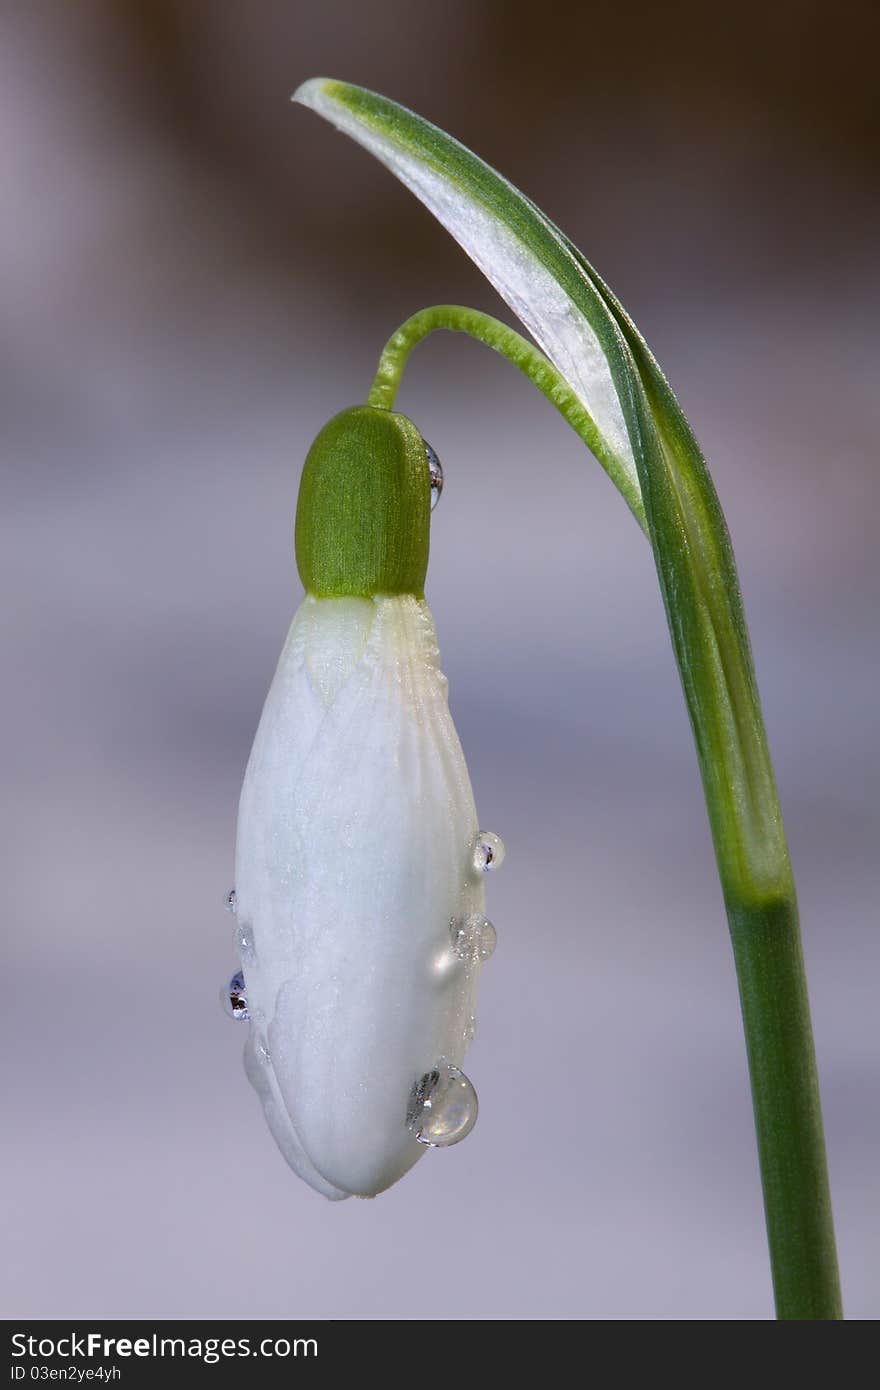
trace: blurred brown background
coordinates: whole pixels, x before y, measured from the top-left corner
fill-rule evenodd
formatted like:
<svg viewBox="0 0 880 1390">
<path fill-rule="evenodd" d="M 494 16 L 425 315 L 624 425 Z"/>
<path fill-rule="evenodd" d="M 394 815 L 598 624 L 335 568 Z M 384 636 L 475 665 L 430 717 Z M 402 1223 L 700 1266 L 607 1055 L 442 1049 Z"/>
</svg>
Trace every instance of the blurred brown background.
<svg viewBox="0 0 880 1390">
<path fill-rule="evenodd" d="M 0 23 L 2 380 L 5 847 L 8 926 L 5 1168 L 6 1317 L 764 1319 L 770 1309 L 762 1217 L 734 980 L 692 747 L 646 545 L 599 469 L 543 402 L 490 353 L 457 339 L 431 341 L 415 358 L 399 401 L 442 455 L 447 487 L 435 520 L 429 592 L 482 820 L 505 837 L 510 854 L 489 896 L 499 935 L 467 1068 L 481 1095 L 481 1122 L 465 1146 L 431 1156 L 381 1200 L 330 1207 L 290 1176 L 276 1152 L 240 1068 L 240 1040 L 215 1000 L 234 959 L 223 897 L 229 886 L 237 789 L 266 687 L 299 591 L 291 550 L 298 469 L 312 436 L 334 411 L 363 397 L 381 344 L 402 317 L 432 301 L 467 301 L 503 314 L 490 289 L 427 214 L 368 157 L 287 99 L 302 78 L 323 73 L 381 89 L 449 129 L 503 170 L 564 227 L 616 289 L 652 342 L 703 442 L 734 534 L 801 898 L 848 1313 L 876 1317 L 880 1282 L 877 858 L 877 187 L 876 6 L 431 3 L 86 3 L 6 5 Z"/>
</svg>

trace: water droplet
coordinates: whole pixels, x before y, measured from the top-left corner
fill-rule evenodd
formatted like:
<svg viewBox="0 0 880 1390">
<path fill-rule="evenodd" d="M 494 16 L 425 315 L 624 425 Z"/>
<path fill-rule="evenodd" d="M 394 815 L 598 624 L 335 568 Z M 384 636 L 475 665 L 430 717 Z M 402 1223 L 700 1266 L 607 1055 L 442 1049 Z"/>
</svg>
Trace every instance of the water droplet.
<svg viewBox="0 0 880 1390">
<path fill-rule="evenodd" d="M 473 851 L 473 865 L 476 873 L 484 873 L 492 871 L 500 867 L 504 860 L 506 851 L 502 839 L 494 832 L 480 831 L 475 840 Z"/>
<path fill-rule="evenodd" d="M 252 960 L 255 953 L 254 938 L 252 928 L 246 924 L 239 924 L 235 932 L 235 943 L 243 961 Z"/>
<path fill-rule="evenodd" d="M 226 908 L 230 913 L 235 914 L 237 910 L 237 901 L 235 888 L 232 888 L 228 893 L 226 897 Z"/>
<path fill-rule="evenodd" d="M 442 467 L 438 455 L 429 443 L 424 441 L 429 470 L 431 493 L 430 507 L 432 511 L 436 506 L 442 493 L 444 480 Z"/>
<path fill-rule="evenodd" d="M 454 951 L 459 958 L 479 962 L 488 960 L 495 950 L 497 943 L 497 933 L 493 924 L 482 913 L 475 913 L 462 920 L 452 922 L 451 929 Z"/>
<path fill-rule="evenodd" d="M 420 1143 L 430 1147 L 446 1147 L 463 1140 L 473 1129 L 478 1113 L 478 1101 L 474 1087 L 464 1073 L 442 1057 L 431 1071 L 423 1075 L 413 1088 L 406 1115 L 407 1125 Z"/>
<path fill-rule="evenodd" d="M 243 973 L 239 970 L 234 973 L 227 984 L 220 991 L 221 1002 L 227 1015 L 237 1020 L 248 1020 L 250 1016 L 248 1009 L 246 991 Z"/>
</svg>

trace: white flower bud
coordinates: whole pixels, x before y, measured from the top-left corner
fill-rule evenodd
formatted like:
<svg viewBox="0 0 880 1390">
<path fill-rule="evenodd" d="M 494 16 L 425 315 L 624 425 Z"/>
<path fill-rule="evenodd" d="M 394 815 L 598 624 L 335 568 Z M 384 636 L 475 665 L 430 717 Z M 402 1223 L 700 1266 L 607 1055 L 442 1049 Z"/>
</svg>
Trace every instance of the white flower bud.
<svg viewBox="0 0 880 1390">
<path fill-rule="evenodd" d="M 471 1031 L 482 951 L 461 949 L 462 925 L 484 911 L 484 887 L 474 856 L 478 825 L 467 768 L 447 703 L 433 621 L 426 602 L 406 593 L 398 596 L 305 598 L 294 619 L 262 715 L 242 788 L 236 857 L 236 905 L 250 1025 L 246 1054 L 247 1073 L 259 1092 L 270 1128 L 291 1168 L 325 1196 L 375 1195 L 399 1179 L 424 1152 L 411 1117 L 427 1075 L 440 1064 L 460 1067 Z M 458 1100 L 474 1095 L 463 1080 Z"/>
</svg>

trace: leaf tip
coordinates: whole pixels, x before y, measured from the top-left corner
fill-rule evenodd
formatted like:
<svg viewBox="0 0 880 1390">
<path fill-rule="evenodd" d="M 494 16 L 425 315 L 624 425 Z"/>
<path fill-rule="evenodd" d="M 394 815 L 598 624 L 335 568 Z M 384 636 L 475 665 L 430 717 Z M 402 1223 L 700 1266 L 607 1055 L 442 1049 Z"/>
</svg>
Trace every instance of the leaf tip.
<svg viewBox="0 0 880 1390">
<path fill-rule="evenodd" d="M 329 78 L 323 77 L 315 77 L 306 80 L 300 84 L 291 96 L 292 101 L 301 104 L 321 113 L 327 102 L 332 97 L 333 89 L 344 85 Z"/>
</svg>

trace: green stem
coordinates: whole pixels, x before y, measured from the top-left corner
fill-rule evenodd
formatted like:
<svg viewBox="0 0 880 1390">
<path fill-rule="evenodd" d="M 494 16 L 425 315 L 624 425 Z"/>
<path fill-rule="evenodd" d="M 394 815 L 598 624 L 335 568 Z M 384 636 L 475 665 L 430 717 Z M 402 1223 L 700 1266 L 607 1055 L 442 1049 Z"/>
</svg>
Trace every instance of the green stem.
<svg viewBox="0 0 880 1390">
<path fill-rule="evenodd" d="M 640 493 L 632 484 L 591 417 L 558 371 L 538 349 L 513 329 L 484 313 L 464 306 L 438 305 L 420 311 L 404 322 L 387 342 L 382 352 L 374 381 L 368 396 L 368 405 L 389 410 L 393 408 L 400 380 L 410 352 L 426 337 L 437 329 L 462 332 L 490 347 L 515 366 L 552 404 L 591 451 L 618 487 L 641 528 L 647 535 L 647 523 Z"/>
<path fill-rule="evenodd" d="M 506 325 L 473 309 L 443 305 L 421 311 L 405 322 L 386 344 L 368 400 L 371 406 L 391 410 L 409 352 L 430 333 L 439 329 L 466 332 L 506 357 L 551 401 L 612 477 L 655 550 L 675 650 L 693 725 L 733 946 L 748 1057 L 777 1316 L 785 1320 L 837 1320 L 842 1313 L 817 1073 L 795 893 L 773 774 L 750 661 L 735 572 L 724 522 L 706 473 L 703 493 L 682 493 L 677 477 L 694 476 L 673 466 L 655 476 L 668 481 L 669 497 L 653 496 L 650 526 L 641 494 L 637 494 L 589 415 L 562 377 L 538 349 Z M 625 320 L 649 396 L 667 389 L 652 361 Z M 688 561 L 684 568 L 658 519 L 664 506 L 679 519 L 671 533 L 683 535 Z M 672 466 L 680 440 L 662 439 Z M 655 421 L 664 415 L 652 399 Z M 645 418 L 645 438 L 655 426 Z M 681 586 L 694 582 L 691 595 Z"/>
<path fill-rule="evenodd" d="M 747 1048 L 777 1315 L 782 1320 L 835 1320 L 843 1317 L 817 1074 L 796 901 L 791 897 L 750 907 L 727 903 Z"/>
</svg>

